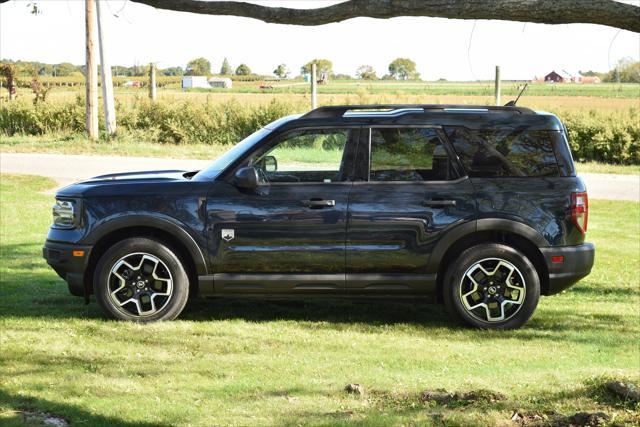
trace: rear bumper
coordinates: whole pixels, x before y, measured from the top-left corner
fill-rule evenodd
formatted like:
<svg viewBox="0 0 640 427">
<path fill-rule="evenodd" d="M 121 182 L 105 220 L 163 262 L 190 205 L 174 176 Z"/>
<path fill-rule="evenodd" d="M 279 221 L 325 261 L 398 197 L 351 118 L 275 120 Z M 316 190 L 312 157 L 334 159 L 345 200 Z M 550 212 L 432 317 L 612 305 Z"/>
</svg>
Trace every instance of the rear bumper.
<svg viewBox="0 0 640 427">
<path fill-rule="evenodd" d="M 86 296 L 86 290 L 84 282 L 84 277 L 92 247 L 90 246 L 67 243 L 54 242 L 47 240 L 43 248 L 43 257 L 51 267 L 55 270 L 58 275 L 68 283 L 70 293 L 76 296 Z M 80 257 L 77 251 L 83 251 L 83 255 Z M 76 251 L 76 256 L 73 255 Z"/>
<path fill-rule="evenodd" d="M 580 245 L 572 246 L 540 248 L 546 262 L 549 274 L 549 286 L 546 295 L 552 295 L 560 292 L 571 286 L 590 273 L 594 263 L 595 253 L 595 246 L 591 243 L 585 243 Z M 562 262 L 558 262 L 557 257 L 562 257 Z"/>
</svg>

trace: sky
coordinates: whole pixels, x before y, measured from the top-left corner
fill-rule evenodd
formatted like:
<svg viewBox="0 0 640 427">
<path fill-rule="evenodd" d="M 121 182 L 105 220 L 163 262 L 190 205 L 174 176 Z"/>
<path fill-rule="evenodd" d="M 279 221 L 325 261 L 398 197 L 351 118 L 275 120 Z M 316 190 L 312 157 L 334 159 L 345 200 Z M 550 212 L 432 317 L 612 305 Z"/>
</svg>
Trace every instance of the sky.
<svg viewBox="0 0 640 427">
<path fill-rule="evenodd" d="M 379 76 L 387 73 L 388 65 L 395 57 L 408 57 L 415 61 L 423 79 L 471 80 L 492 79 L 496 64 L 501 66 L 503 79 L 528 79 L 546 74 L 552 70 L 583 71 L 587 70 L 608 71 L 622 56 L 640 60 L 640 34 L 603 26 L 586 24 L 552 25 L 482 20 L 477 21 L 419 17 L 402 17 L 383 20 L 360 18 L 314 27 L 269 24 L 246 18 L 212 16 L 160 10 L 126 0 L 102 0 L 108 58 L 112 65 L 129 65 L 156 62 L 160 68 L 178 65 L 184 67 L 191 58 L 204 57 L 211 61 L 213 72 L 218 72 L 225 56 L 233 67 L 246 62 L 255 73 L 270 74 L 278 64 L 285 63 L 296 75 L 303 64 L 314 58 L 328 58 L 334 63 L 334 73 L 354 74 L 359 65 L 367 64 L 374 67 Z M 30 14 L 29 0 L 13 0 L 0 6 L 0 58 L 28 60 L 49 63 L 70 62 L 76 64 L 84 64 L 84 0 L 39 0 L 40 15 Z M 333 3 L 325 0 L 262 1 L 260 4 L 295 7 L 319 7 Z"/>
</svg>

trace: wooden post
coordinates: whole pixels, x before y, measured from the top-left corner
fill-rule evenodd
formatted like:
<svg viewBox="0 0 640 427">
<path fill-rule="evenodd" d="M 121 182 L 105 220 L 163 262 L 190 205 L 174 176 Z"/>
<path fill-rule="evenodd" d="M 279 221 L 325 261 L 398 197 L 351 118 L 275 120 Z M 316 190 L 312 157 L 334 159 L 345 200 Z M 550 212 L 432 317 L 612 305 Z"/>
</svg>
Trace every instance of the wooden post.
<svg viewBox="0 0 640 427">
<path fill-rule="evenodd" d="M 113 134 L 116 130 L 116 119 L 111 68 L 107 58 L 107 48 L 104 33 L 104 24 L 101 13 L 101 4 L 103 0 L 96 0 L 96 6 L 98 25 L 98 34 L 100 50 L 101 83 L 102 87 L 103 103 L 105 118 L 105 126 L 107 134 Z"/>
<path fill-rule="evenodd" d="M 149 68 L 149 98 L 153 101 L 157 100 L 156 99 L 157 94 L 156 87 L 156 72 L 155 65 L 154 63 L 150 63 Z"/>
<path fill-rule="evenodd" d="M 500 70 L 500 66 L 496 66 L 495 69 L 495 100 L 496 106 L 500 106 L 501 104 L 501 83 Z"/>
<path fill-rule="evenodd" d="M 317 64 L 312 62 L 311 67 L 311 109 L 313 109 L 317 108 Z"/>
<path fill-rule="evenodd" d="M 97 69 L 95 59 L 94 32 L 94 0 L 85 0 L 85 14 L 86 36 L 86 66 L 85 75 L 86 97 L 86 109 L 85 113 L 86 123 L 86 130 L 87 134 L 90 139 L 97 139 L 98 135 L 98 104 L 97 81 Z"/>
</svg>

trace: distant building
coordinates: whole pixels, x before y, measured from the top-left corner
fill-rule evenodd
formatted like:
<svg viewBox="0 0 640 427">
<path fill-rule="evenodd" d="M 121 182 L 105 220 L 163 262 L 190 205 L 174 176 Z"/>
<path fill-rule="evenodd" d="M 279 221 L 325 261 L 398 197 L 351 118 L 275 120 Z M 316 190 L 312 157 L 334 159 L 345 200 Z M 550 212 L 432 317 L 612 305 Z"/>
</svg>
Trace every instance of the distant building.
<svg viewBox="0 0 640 427">
<path fill-rule="evenodd" d="M 209 86 L 215 88 L 225 88 L 229 89 L 232 88 L 232 81 L 230 78 L 226 77 L 213 77 L 208 79 Z"/>
<path fill-rule="evenodd" d="M 206 76 L 182 76 L 182 89 L 193 88 L 210 88 L 210 86 Z"/>
<path fill-rule="evenodd" d="M 557 73 L 555 70 L 544 76 L 544 82 L 567 83 L 580 83 L 584 77 L 578 73 L 571 73 L 565 70 L 561 70 Z"/>
</svg>

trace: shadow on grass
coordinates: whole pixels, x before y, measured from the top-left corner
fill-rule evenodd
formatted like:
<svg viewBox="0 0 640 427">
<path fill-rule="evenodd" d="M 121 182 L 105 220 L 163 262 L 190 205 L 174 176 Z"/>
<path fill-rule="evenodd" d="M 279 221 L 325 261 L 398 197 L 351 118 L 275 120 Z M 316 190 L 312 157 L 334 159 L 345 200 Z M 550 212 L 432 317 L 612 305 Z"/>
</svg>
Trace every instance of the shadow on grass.
<svg viewBox="0 0 640 427">
<path fill-rule="evenodd" d="M 32 425 L 25 417 L 25 413 L 40 413 L 42 418 L 47 415 L 68 421 L 70 425 L 105 426 L 131 426 L 142 427 L 161 426 L 170 425 L 161 423 L 131 422 L 112 417 L 108 417 L 96 414 L 75 405 L 60 403 L 29 396 L 12 394 L 4 390 L 0 389 L 0 400 L 2 409 L 13 414 L 2 418 L 2 423 L 6 425 L 23 425 L 27 424 Z M 42 424 L 43 419 L 39 422 L 37 425 Z"/>
<path fill-rule="evenodd" d="M 376 298 L 336 298 L 316 297 L 288 299 L 227 298 L 191 299 L 180 319 L 192 321 L 213 321 L 237 319 L 254 322 L 285 321 L 301 322 L 301 327 L 312 329 L 333 329 L 342 330 L 352 328 L 368 332 L 375 332 L 379 326 L 403 324 L 426 332 L 440 328 L 460 328 L 449 319 L 442 306 L 420 299 Z M 90 305 L 85 305 L 82 299 L 70 295 L 65 284 L 46 264 L 40 256 L 38 245 L 31 244 L 2 245 L 2 255 L 0 285 L 0 319 L 10 317 L 54 318 L 59 319 L 103 319 L 102 314 L 93 297 Z M 608 332 L 620 329 L 620 325 L 629 324 L 625 315 L 613 313 L 594 313 L 590 315 L 582 310 L 573 310 L 573 303 L 567 305 L 566 297 L 562 295 L 549 298 L 549 303 L 566 305 L 568 310 L 558 311 L 542 317 L 539 311 L 521 331 L 491 333 L 492 337 L 543 339 L 553 341 L 591 342 L 594 334 L 576 334 L 575 331 L 587 331 L 602 335 L 604 340 L 615 339 L 615 335 Z M 578 296 L 607 296 L 594 286 L 579 286 L 570 291 Z M 465 334 L 459 339 L 468 339 Z"/>
</svg>

